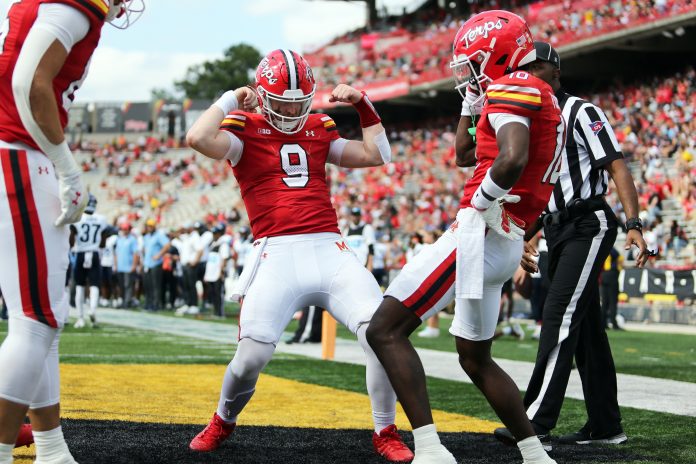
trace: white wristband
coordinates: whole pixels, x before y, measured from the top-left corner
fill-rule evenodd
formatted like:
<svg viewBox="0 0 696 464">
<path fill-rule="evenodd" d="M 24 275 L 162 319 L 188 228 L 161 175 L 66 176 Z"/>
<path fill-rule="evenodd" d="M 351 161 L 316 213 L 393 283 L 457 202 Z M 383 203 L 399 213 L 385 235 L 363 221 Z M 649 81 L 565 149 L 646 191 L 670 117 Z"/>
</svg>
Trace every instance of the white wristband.
<svg viewBox="0 0 696 464">
<path fill-rule="evenodd" d="M 68 177 L 77 174 L 82 174 L 69 148 L 67 141 L 64 140 L 60 145 L 51 145 L 44 147 L 44 152 L 54 165 L 56 172 L 60 178 Z"/>
<path fill-rule="evenodd" d="M 230 90 L 225 92 L 213 105 L 221 109 L 225 115 L 229 114 L 229 113 L 238 109 L 238 100 L 236 94 L 234 90 Z"/>
<path fill-rule="evenodd" d="M 377 147 L 384 164 L 388 164 L 390 162 L 392 157 L 392 153 L 388 138 L 387 139 L 386 131 L 382 131 L 376 135 L 373 140 Z"/>
<path fill-rule="evenodd" d="M 490 168 L 487 172 L 485 177 L 475 192 L 471 200 L 472 206 L 479 210 L 487 210 L 493 202 L 507 194 L 512 188 L 505 189 L 497 185 L 490 175 Z"/>
</svg>

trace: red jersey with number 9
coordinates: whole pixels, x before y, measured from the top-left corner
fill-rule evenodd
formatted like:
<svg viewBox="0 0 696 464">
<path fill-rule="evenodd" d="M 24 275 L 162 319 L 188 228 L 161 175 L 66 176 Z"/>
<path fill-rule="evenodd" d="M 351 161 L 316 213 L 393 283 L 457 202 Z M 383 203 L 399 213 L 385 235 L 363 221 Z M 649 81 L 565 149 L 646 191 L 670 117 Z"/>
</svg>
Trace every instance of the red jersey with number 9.
<svg viewBox="0 0 696 464">
<path fill-rule="evenodd" d="M 99 41 L 101 32 L 109 6 L 107 0 L 22 0 L 12 3 L 0 29 L 0 140 L 10 143 L 21 142 L 35 149 L 39 148 L 24 127 L 17 110 L 12 89 L 13 73 L 25 40 L 35 21 L 41 4 L 54 3 L 66 4 L 83 13 L 90 22 L 90 28 L 86 36 L 74 45 L 68 55 L 62 68 L 53 80 L 53 88 L 58 108 L 61 125 L 64 129 L 68 121 L 68 109 L 74 98 L 74 94 L 86 77 L 89 61 Z"/>
<path fill-rule="evenodd" d="M 525 72 L 519 71 L 504 76 L 490 84 L 486 91 L 486 99 L 483 112 L 476 126 L 476 151 L 477 161 L 473 177 L 466 184 L 460 206 L 469 208 L 471 199 L 498 155 L 498 148 L 495 131 L 488 118 L 488 114 L 503 113 L 522 116 L 530 119 L 528 162 L 520 177 L 509 193 L 522 197 L 519 203 L 505 205 L 505 209 L 517 218 L 524 220 L 528 228 L 538 218 L 550 200 L 554 185 L 558 178 L 562 160 L 561 154 L 565 139 L 565 126 L 560 107 L 551 87 L 545 82 Z"/>
<path fill-rule="evenodd" d="M 335 122 L 328 116 L 320 114 L 311 114 L 302 130 L 294 134 L 283 134 L 271 126 L 260 114 L 236 111 L 226 116 L 221 125 L 221 129 L 231 132 L 244 143 L 241 158 L 233 168 L 249 218 L 254 238 L 325 232 L 339 233 L 336 212 L 331 203 L 325 168 L 331 142 L 339 138 Z"/>
</svg>

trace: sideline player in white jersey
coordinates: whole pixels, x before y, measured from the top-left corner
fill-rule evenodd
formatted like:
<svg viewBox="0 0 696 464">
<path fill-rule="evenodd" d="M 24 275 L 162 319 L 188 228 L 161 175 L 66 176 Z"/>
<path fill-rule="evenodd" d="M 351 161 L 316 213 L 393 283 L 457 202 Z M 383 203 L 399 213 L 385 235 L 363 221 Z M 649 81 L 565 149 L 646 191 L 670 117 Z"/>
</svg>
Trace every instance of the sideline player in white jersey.
<svg viewBox="0 0 696 464">
<path fill-rule="evenodd" d="M 115 26 L 126 27 L 136 19 L 135 9 L 143 10 L 134 0 L 24 0 L 11 2 L 0 31 L 0 254 L 4 260 L 0 271 L 0 285 L 10 316 L 8 334 L 0 348 L 0 464 L 13 462 L 12 451 L 20 427 L 28 411 L 33 428 L 36 445 L 36 464 L 70 464 L 75 462 L 65 442 L 60 424 L 58 349 L 59 334 L 68 315 L 68 301 L 64 286 L 68 263 L 69 233 L 67 225 L 78 221 L 86 205 L 87 195 L 81 180 L 81 172 L 70 151 L 63 132 L 68 120 L 68 109 L 87 73 L 88 64 L 97 45 L 105 22 L 114 21 Z"/>
<path fill-rule="evenodd" d="M 371 224 L 365 223 L 362 219 L 362 209 L 354 206 L 351 210 L 351 219 L 343 231 L 346 242 L 355 253 L 361 263 L 372 273 L 374 256 L 375 234 L 374 229 Z"/>
<path fill-rule="evenodd" d="M 225 374 L 217 410 L 207 427 L 192 440 L 190 447 L 197 451 L 213 451 L 232 433 L 238 416 L 251 398 L 261 371 L 271 359 L 281 335 L 297 309 L 309 305 L 323 306 L 339 321 L 355 333 L 367 356 L 366 382 L 372 405 L 374 426 L 373 443 L 376 452 L 393 462 L 411 461 L 413 454 L 403 442 L 395 427 L 396 397 L 383 368 L 365 340 L 366 324 L 383 298 L 377 282 L 346 244 L 339 233 L 336 214 L 330 200 L 325 171 L 327 162 L 345 167 L 379 166 L 391 160 L 391 150 L 381 120 L 365 95 L 350 86 L 340 84 L 332 93 L 332 100 L 352 104 L 358 113 L 363 131 L 363 141 L 346 140 L 339 136 L 334 121 L 328 116 L 310 113 L 315 86 L 311 68 L 300 55 L 289 50 L 275 50 L 262 60 L 257 70 L 255 91 L 247 87 L 227 92 L 198 119 L 187 135 L 189 145 L 210 158 L 227 161 L 232 167 L 246 207 L 255 239 L 251 257 L 247 259 L 235 293 L 243 297 L 238 348 Z M 237 109 L 252 110 L 258 101 L 262 114 Z"/>
<path fill-rule="evenodd" d="M 110 226 L 103 215 L 95 214 L 97 203 L 96 196 L 90 194 L 84 213 L 79 222 L 71 226 L 71 243 L 74 243 L 73 250 L 76 254 L 75 266 L 73 270 L 73 277 L 75 281 L 75 304 L 78 311 L 78 318 L 74 326 L 76 329 L 85 327 L 84 312 L 85 286 L 89 280 L 89 315 L 92 326 L 96 328 L 96 309 L 98 304 L 101 281 L 101 267 L 99 251 L 104 239 L 104 234 Z"/>
</svg>

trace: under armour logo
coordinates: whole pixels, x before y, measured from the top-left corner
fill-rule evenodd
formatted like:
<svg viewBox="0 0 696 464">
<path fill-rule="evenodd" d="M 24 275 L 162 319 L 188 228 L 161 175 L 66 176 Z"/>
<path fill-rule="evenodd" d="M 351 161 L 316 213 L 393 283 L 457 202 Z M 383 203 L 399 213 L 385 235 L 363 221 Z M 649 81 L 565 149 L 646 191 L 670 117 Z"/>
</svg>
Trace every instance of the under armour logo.
<svg viewBox="0 0 696 464">
<path fill-rule="evenodd" d="M 263 252 L 261 256 L 262 259 L 266 259 L 268 256 L 269 255 L 265 252 Z"/>
<path fill-rule="evenodd" d="M 45 174 L 49 174 L 49 169 L 50 168 L 46 167 L 39 166 L 38 169 L 38 174 L 40 175 Z"/>
<path fill-rule="evenodd" d="M 81 192 L 77 191 L 79 192 L 75 192 L 75 197 L 72 201 L 73 205 L 77 205 L 79 204 L 79 200 L 81 196 Z"/>
<path fill-rule="evenodd" d="M 312 130 L 306 130 L 306 136 L 307 136 L 310 137 L 308 136 L 314 137 L 315 135 L 314 131 Z"/>
</svg>

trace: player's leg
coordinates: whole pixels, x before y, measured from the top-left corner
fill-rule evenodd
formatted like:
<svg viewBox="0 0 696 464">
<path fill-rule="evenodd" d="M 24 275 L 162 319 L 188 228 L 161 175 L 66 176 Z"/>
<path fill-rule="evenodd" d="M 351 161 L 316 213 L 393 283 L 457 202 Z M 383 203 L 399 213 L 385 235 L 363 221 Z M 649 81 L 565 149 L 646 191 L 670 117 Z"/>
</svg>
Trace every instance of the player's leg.
<svg viewBox="0 0 696 464">
<path fill-rule="evenodd" d="M 460 365 L 486 398 L 501 420 L 518 440 L 518 446 L 526 463 L 553 463 L 544 450 L 540 441 L 526 415 L 519 390 L 514 382 L 492 358 L 490 351 L 500 310 L 501 291 L 503 284 L 514 272 L 518 265 L 522 250 L 522 242 L 514 242 L 489 232 L 484 243 L 483 297 L 479 299 L 456 299 L 455 316 L 450 331 L 456 338 L 456 344 Z M 458 278 L 468 278 L 464 275 Z"/>
<path fill-rule="evenodd" d="M 384 367 L 413 428 L 415 447 L 415 463 L 437 462 L 442 463 L 455 462 L 454 457 L 441 445 L 434 426 L 427 392 L 424 369 L 417 353 L 408 338 L 424 319 L 441 310 L 453 298 L 456 263 L 456 237 L 449 230 L 432 245 L 423 250 L 408 263 L 386 291 L 385 297 L 371 321 L 367 331 L 367 339 Z"/>
<path fill-rule="evenodd" d="M 283 331 L 290 321 L 295 308 L 300 305 L 293 287 L 294 279 L 291 248 L 281 246 L 273 248 L 269 244 L 268 259 L 261 261 L 245 296 L 240 310 L 239 333 L 240 340 L 235 355 L 225 371 L 217 409 L 207 427 L 192 440 L 189 447 L 196 451 L 211 451 L 218 448 L 223 441 L 232 433 L 238 417 L 253 395 L 260 373 L 270 360 Z"/>
<path fill-rule="evenodd" d="M 93 327 L 96 326 L 96 310 L 99 302 L 100 286 L 102 281 L 101 270 L 101 266 L 99 266 L 99 258 L 98 253 L 93 252 L 92 266 L 89 273 L 90 294 L 89 292 L 89 316 Z"/>
<path fill-rule="evenodd" d="M 0 444 L 12 444 L 42 377 L 50 351 L 54 353 L 57 364 L 57 332 L 67 318 L 68 306 L 64 285 L 68 261 L 68 231 L 66 227 L 56 228 L 54 222 L 61 212 L 57 181 L 51 165 L 41 153 L 0 150 L 0 237 L 0 252 L 5 264 L 0 270 L 0 286 L 7 304 L 10 318 L 7 336 L 0 347 L 0 407 Z M 47 429 L 59 423 L 58 409 L 54 408 L 48 412 L 42 427 Z M 45 453 L 48 449 L 37 439 L 37 453 Z M 0 462 L 7 461 L 4 446 L 0 451 Z"/>
<path fill-rule="evenodd" d="M 44 366 L 43 374 L 35 392 L 29 411 L 29 415 L 33 429 L 33 433 L 37 449 L 37 456 L 36 463 L 70 463 L 74 462 L 63 436 L 59 418 L 60 412 L 59 363 L 58 348 L 60 335 L 58 332 L 50 348 Z"/>
<path fill-rule="evenodd" d="M 75 324 L 75 328 L 82 328 L 85 324 L 84 306 L 85 294 L 85 288 L 89 270 L 84 268 L 83 265 L 86 252 L 79 252 L 76 257 L 75 268 L 73 275 L 75 282 L 75 304 L 78 314 Z"/>
<path fill-rule="evenodd" d="M 366 384 L 371 403 L 374 427 L 373 444 L 376 452 L 390 461 L 397 462 L 411 461 L 413 453 L 404 443 L 397 431 L 395 423 L 396 411 L 396 394 L 383 367 L 367 341 L 366 334 L 369 320 L 382 300 L 382 292 L 374 277 L 358 260 L 352 253 L 347 253 L 337 246 L 333 240 L 317 242 L 317 251 L 323 258 L 318 260 L 321 264 L 325 282 L 330 282 L 327 292 L 329 296 L 326 308 L 336 319 L 355 333 L 366 355 Z"/>
</svg>

